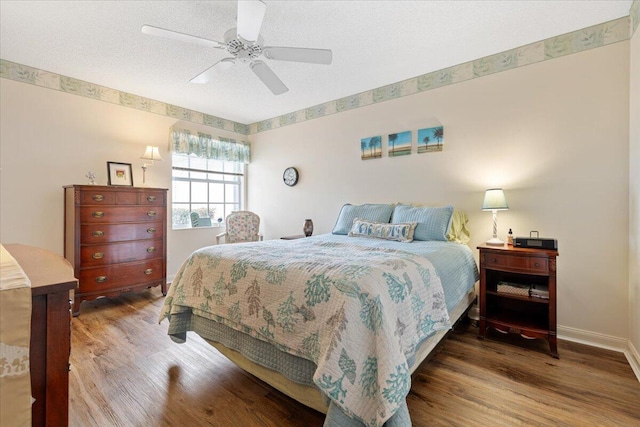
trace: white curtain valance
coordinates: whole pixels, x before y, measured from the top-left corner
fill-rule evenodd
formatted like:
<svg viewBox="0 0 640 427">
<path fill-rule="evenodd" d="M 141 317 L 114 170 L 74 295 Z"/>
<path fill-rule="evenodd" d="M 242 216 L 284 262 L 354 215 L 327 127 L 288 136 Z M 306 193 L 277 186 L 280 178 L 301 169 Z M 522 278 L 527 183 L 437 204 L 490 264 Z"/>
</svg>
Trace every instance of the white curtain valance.
<svg viewBox="0 0 640 427">
<path fill-rule="evenodd" d="M 226 161 L 246 163 L 250 163 L 250 146 L 248 142 L 238 142 L 231 138 L 227 138 L 219 137 L 215 138 L 210 135 L 200 132 L 192 133 L 190 130 L 171 128 L 170 133 L 170 151 L 175 153 L 192 154 L 202 158 L 212 159 Z"/>
</svg>

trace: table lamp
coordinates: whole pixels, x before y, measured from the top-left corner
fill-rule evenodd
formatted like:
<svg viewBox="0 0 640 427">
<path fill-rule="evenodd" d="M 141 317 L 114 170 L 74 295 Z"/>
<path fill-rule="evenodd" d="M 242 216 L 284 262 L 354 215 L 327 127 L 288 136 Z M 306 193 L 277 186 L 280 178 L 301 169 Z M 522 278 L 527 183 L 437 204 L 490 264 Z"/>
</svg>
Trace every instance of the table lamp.
<svg viewBox="0 0 640 427">
<path fill-rule="evenodd" d="M 492 211 L 493 215 L 493 237 L 485 243 L 488 245 L 501 246 L 505 243 L 497 238 L 497 210 L 508 210 L 509 208 L 503 190 L 500 188 L 493 188 L 486 190 L 482 208 L 483 211 Z"/>
</svg>

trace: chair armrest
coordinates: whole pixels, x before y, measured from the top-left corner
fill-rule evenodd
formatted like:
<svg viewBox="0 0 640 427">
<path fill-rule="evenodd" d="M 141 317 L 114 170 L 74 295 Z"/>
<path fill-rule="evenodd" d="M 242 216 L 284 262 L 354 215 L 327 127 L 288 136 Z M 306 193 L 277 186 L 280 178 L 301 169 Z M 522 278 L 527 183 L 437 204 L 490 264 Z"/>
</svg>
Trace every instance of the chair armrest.
<svg viewBox="0 0 640 427">
<path fill-rule="evenodd" d="M 220 240 L 221 238 L 226 236 L 227 234 L 225 231 L 224 233 L 218 234 L 216 237 L 216 244 L 220 244 Z"/>
</svg>

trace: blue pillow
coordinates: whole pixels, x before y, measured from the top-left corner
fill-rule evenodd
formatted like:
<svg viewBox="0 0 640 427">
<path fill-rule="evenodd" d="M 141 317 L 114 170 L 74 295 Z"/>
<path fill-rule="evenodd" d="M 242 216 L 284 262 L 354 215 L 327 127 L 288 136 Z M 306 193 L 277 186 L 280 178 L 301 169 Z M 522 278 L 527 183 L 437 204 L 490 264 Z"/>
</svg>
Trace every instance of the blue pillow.
<svg viewBox="0 0 640 427">
<path fill-rule="evenodd" d="M 414 207 L 407 205 L 396 205 L 391 222 L 394 223 L 418 222 L 414 234 L 414 240 L 428 241 L 430 240 L 447 241 L 446 233 L 449 227 L 453 212 L 453 206 L 437 207 Z"/>
<path fill-rule="evenodd" d="M 389 221 L 393 212 L 393 206 L 389 204 L 369 204 L 357 205 L 345 204 L 341 209 L 339 216 L 331 234 L 347 235 L 351 229 L 355 218 L 371 221 L 389 223 Z"/>
</svg>

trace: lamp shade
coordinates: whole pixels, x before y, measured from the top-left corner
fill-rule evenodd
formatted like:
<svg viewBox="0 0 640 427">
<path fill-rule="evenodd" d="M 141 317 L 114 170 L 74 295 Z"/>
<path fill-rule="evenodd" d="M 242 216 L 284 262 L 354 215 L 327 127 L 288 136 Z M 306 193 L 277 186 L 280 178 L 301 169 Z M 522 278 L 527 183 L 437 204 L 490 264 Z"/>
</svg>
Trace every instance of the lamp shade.
<svg viewBox="0 0 640 427">
<path fill-rule="evenodd" d="M 482 208 L 483 211 L 504 210 L 508 210 L 509 208 L 503 190 L 500 188 L 495 188 L 491 189 L 486 190 Z"/>
<path fill-rule="evenodd" d="M 162 161 L 162 159 L 159 153 L 159 150 L 157 146 L 149 146 L 151 145 L 147 146 L 145 152 L 141 157 L 141 159 L 156 161 Z"/>
</svg>

